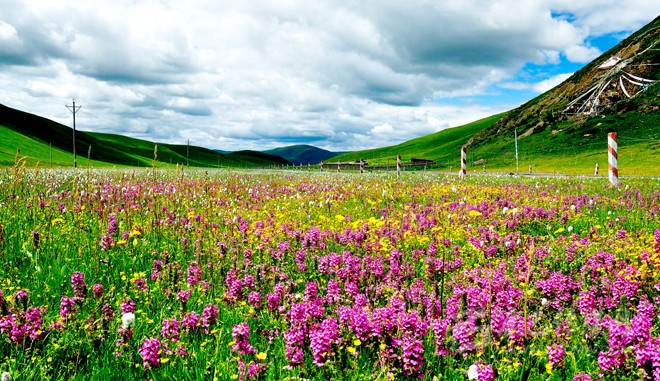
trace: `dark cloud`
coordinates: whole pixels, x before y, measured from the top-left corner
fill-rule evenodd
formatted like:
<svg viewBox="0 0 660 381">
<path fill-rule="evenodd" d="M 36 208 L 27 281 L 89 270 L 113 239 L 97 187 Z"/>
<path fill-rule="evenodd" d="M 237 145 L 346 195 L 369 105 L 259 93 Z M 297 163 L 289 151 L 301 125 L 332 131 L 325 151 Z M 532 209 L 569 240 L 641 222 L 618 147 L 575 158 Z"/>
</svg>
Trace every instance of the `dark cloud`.
<svg viewBox="0 0 660 381">
<path fill-rule="evenodd" d="M 48 60 L 61 59 L 66 59 L 71 57 L 70 48 L 72 37 L 71 31 L 61 27 L 54 27 L 51 29 L 40 29 L 36 28 L 32 25 L 21 23 L 13 23 L 0 19 L 0 65 L 35 66 L 47 64 Z"/>
</svg>

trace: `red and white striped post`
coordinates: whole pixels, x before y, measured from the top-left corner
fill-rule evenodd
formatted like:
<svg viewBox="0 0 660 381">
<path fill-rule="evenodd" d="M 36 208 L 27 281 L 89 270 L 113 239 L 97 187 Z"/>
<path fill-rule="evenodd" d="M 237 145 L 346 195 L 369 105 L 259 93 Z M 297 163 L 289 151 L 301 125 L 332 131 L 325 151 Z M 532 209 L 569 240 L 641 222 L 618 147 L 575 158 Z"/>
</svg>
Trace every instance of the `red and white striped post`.
<svg viewBox="0 0 660 381">
<path fill-rule="evenodd" d="M 617 145 L 618 136 L 616 132 L 608 133 L 608 158 L 609 176 L 609 180 L 612 186 L 619 186 L 618 175 L 618 143 Z"/>
<path fill-rule="evenodd" d="M 464 145 L 461 149 L 461 169 L 459 173 L 459 177 L 464 178 L 466 177 L 467 161 L 467 157 L 466 148 Z"/>
</svg>

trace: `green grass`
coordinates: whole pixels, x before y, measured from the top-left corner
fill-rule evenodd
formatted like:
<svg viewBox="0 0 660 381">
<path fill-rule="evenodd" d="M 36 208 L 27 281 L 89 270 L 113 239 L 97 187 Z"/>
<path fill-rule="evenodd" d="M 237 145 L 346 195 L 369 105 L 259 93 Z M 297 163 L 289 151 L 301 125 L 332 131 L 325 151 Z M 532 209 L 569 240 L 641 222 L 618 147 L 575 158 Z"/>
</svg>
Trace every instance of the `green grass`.
<svg viewBox="0 0 660 381">
<path fill-rule="evenodd" d="M 39 140 L 19 133 L 0 124 L 0 135 L 2 135 L 2 142 L 0 145 L 0 166 L 10 166 L 15 164 L 17 157 L 17 151 L 20 147 L 20 157 L 26 157 L 25 164 L 30 167 L 41 166 L 51 166 L 56 167 L 73 165 L 73 155 L 59 148 L 50 146 Z M 92 160 L 87 160 L 86 156 L 87 152 L 81 152 L 78 156 L 78 165 L 83 166 L 91 165 L 96 166 L 107 166 L 108 164 L 100 161 Z"/>
<path fill-rule="evenodd" d="M 400 380 L 465 380 L 468 367 L 478 361 L 490 364 L 499 372 L 496 380 L 570 380 L 579 370 L 598 375 L 598 352 L 608 350 L 608 330 L 593 332 L 577 309 L 582 292 L 593 286 L 605 290 L 630 280 L 620 269 L 635 269 L 634 296 L 614 306 L 597 309 L 628 327 L 640 297 L 656 298 L 660 274 L 651 267 L 658 241 L 652 201 L 659 180 L 632 179 L 629 190 L 603 187 L 604 179 L 470 178 L 464 181 L 438 174 L 415 174 L 396 180 L 389 174 L 341 175 L 299 172 L 294 174 L 227 171 L 206 174 L 204 170 L 179 171 L 164 170 L 154 174 L 137 171 L 91 170 L 88 177 L 69 170 L 28 170 L 0 171 L 0 263 L 1 301 L 15 312 L 0 309 L 0 321 L 13 313 L 22 317 L 28 307 L 40 307 L 45 336 L 13 343 L 8 332 L 0 332 L 0 373 L 8 371 L 15 380 L 97 380 L 104 379 L 203 380 L 228 380 L 240 373 L 237 359 L 255 362 L 257 353 L 264 353 L 265 372 L 256 380 L 387 380 L 389 370 Z M 311 341 L 305 341 L 303 364 L 287 370 L 285 331 L 291 328 L 289 310 L 305 296 L 308 282 L 317 282 L 319 296 L 326 296 L 330 278 L 346 289 L 339 301 L 325 303 L 321 316 L 307 317 L 310 328 L 327 317 L 337 317 L 341 307 L 354 308 L 347 288 L 353 278 L 369 301 L 369 311 L 405 300 L 401 307 L 427 317 L 424 296 L 444 300 L 468 288 L 473 295 L 495 283 L 512 287 L 488 299 L 494 306 L 508 295 L 518 301 L 509 306 L 512 317 L 532 316 L 533 327 L 518 348 L 505 333 L 498 340 L 488 335 L 491 317 L 467 299 L 454 299 L 460 309 L 444 342 L 450 353 L 445 357 L 436 355 L 436 333 L 431 329 L 419 336 L 424 348 L 422 375 L 403 375 L 398 359 L 382 357 L 380 344 L 400 354 L 399 345 L 390 340 L 406 333 L 402 327 L 355 343 L 355 333 L 345 323 L 324 367 L 312 364 Z M 219 305 L 218 323 L 208 332 L 182 332 L 178 342 L 163 337 L 163 318 L 181 318 L 187 312 L 201 313 L 206 304 Z M 556 271 L 579 283 L 562 309 L 542 308 L 542 298 L 555 299 L 537 284 Z M 71 274 L 82 271 L 88 294 L 76 303 L 76 311 L 61 329 L 48 327 L 58 320 L 62 296 L 74 296 Z M 163 363 L 146 371 L 138 349 L 146 338 L 157 337 L 172 350 L 185 345 L 186 356 L 162 350 Z M 455 326 L 475 313 L 480 315 L 473 340 L 478 349 L 459 354 Z M 136 303 L 133 338 L 118 347 L 121 302 L 129 298 Z M 249 341 L 256 353 L 242 355 L 232 352 L 234 324 L 249 323 Z M 632 349 L 623 367 L 608 372 L 603 379 L 638 380 L 645 369 L 636 365 Z M 561 341 L 566 349 L 565 366 L 548 372 L 548 346 Z M 253 275 L 254 285 L 243 285 L 239 301 L 230 298 L 229 271 L 237 271 L 239 280 Z M 281 310 L 266 307 L 266 296 L 281 281 L 286 287 Z M 601 253 L 612 253 L 612 265 L 590 273 L 580 269 Z M 441 276 L 427 265 L 459 259 L 462 264 Z M 210 283 L 190 283 L 187 276 L 193 260 L 202 267 L 201 279 Z M 386 278 L 365 271 L 376 258 L 384 264 Z M 490 258 L 472 242 L 484 240 L 498 249 Z M 323 261 L 336 253 L 352 259 L 329 268 Z M 261 307 L 245 303 L 250 291 L 257 291 L 264 299 Z M 191 290 L 191 298 L 183 305 L 175 297 L 177 290 Z M 165 260 L 158 276 L 151 279 L 155 259 Z M 101 318 L 103 304 L 115 310 L 112 319 Z M 586 244 L 574 245 L 575 257 L 567 261 L 568 247 L 584 238 Z M 279 259 L 274 254 L 285 240 L 290 246 Z M 115 246 L 101 248 L 103 236 L 113 237 Z M 399 251 L 403 273 L 389 257 Z M 94 297 L 92 284 L 103 284 L 103 295 Z M 29 292 L 24 304 L 16 299 L 18 289 Z M 557 337 L 557 326 L 566 323 L 566 337 Z M 313 231 L 319 231 L 318 244 L 308 243 Z M 502 269 L 497 278 L 484 276 L 492 269 Z M 518 212 L 505 213 L 502 205 L 517 206 Z M 652 332 L 655 341 L 660 323 L 654 318 Z M 111 213 L 118 219 L 116 229 L 110 229 Z M 280 330 L 270 342 L 267 330 Z M 519 277 L 526 265 L 527 279 Z M 145 289 L 135 281 L 144 279 Z M 310 266 L 302 271 L 298 263 Z"/>
<path fill-rule="evenodd" d="M 340 155 L 331 159 L 334 163 L 338 160 L 344 162 L 358 160 L 362 158 L 367 161 L 370 165 L 375 165 L 389 163 L 390 165 L 395 162 L 397 155 L 402 155 L 402 160 L 408 162 L 412 158 L 420 158 L 436 160 L 439 165 L 450 165 L 456 156 L 460 158 L 460 148 L 476 133 L 494 124 L 503 115 L 500 114 L 479 120 L 465 125 L 444 130 L 399 144 L 392 146 L 348 153 Z"/>
<path fill-rule="evenodd" d="M 618 132 L 619 171 L 621 175 L 660 175 L 660 130 L 660 86 L 654 86 L 644 95 L 620 104 L 609 112 L 591 117 L 584 121 L 563 120 L 542 129 L 538 128 L 530 136 L 523 136 L 528 127 L 518 129 L 518 166 L 520 171 L 527 173 L 530 164 L 534 173 L 593 174 L 596 162 L 600 165 L 600 174 L 607 174 L 607 133 Z M 396 156 L 400 154 L 404 163 L 409 163 L 411 158 L 421 158 L 435 160 L 437 169 L 456 171 L 460 166 L 460 148 L 474 136 L 493 128 L 502 115 L 496 115 L 466 125 L 445 130 L 393 146 L 344 154 L 330 160 L 346 162 L 363 158 L 371 165 L 394 165 Z M 486 171 L 510 172 L 516 170 L 514 132 L 497 133 L 492 131 L 487 139 L 477 139 L 467 148 L 468 170 L 483 172 L 483 165 L 480 161 L 485 161 Z M 639 108 L 652 111 L 640 113 Z"/>
<path fill-rule="evenodd" d="M 287 164 L 287 161 L 277 156 L 250 151 L 244 151 L 236 153 L 224 154 L 203 147 L 155 143 L 150 141 L 112 134 L 76 131 L 76 149 L 78 165 L 83 166 L 91 165 L 97 167 L 139 167 L 152 166 L 154 162 L 154 147 L 158 144 L 158 159 L 155 165 L 165 167 L 179 165 L 189 165 L 195 167 L 262 167 Z M 52 166 L 73 166 L 72 141 L 72 132 L 71 128 L 41 117 L 0 105 L 0 131 L 4 137 L 0 143 L 0 165 L 11 165 L 15 163 L 17 151 L 20 147 L 20 155 L 26 157 L 26 165 L 31 166 L 41 165 L 51 166 L 50 154 L 52 149 Z M 88 153 L 91 160 L 87 161 Z"/>
</svg>

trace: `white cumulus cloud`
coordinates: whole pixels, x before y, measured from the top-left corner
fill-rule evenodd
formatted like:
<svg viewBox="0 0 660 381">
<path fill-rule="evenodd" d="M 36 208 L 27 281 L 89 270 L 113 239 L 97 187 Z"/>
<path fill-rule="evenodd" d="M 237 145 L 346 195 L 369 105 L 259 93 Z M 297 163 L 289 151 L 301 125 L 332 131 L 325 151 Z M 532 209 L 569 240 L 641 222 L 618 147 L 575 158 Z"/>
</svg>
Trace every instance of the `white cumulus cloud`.
<svg viewBox="0 0 660 381">
<path fill-rule="evenodd" d="M 0 26 L 0 103 L 70 124 L 70 113 L 63 105 L 74 98 L 84 106 L 76 120 L 80 129 L 117 133 L 164 142 L 197 144 L 220 149 L 267 149 L 290 144 L 306 143 L 341 151 L 389 145 L 500 112 L 520 104 L 507 99 L 480 104 L 477 100 L 488 97 L 493 88 L 543 91 L 565 78 L 565 73 L 549 79 L 541 72 L 515 84 L 514 79 L 526 64 L 559 65 L 566 60 L 583 63 L 600 54 L 588 39 L 608 33 L 627 34 L 641 27 L 659 13 L 659 5 L 647 0 L 621 2 L 588 0 L 583 1 L 457 0 L 430 2 L 423 0 L 397 2 L 378 0 L 365 2 L 325 0 L 247 1 L 101 0 L 71 4 L 46 0 L 3 0 Z M 461 96 L 476 99 L 470 105 L 456 102 Z"/>
</svg>

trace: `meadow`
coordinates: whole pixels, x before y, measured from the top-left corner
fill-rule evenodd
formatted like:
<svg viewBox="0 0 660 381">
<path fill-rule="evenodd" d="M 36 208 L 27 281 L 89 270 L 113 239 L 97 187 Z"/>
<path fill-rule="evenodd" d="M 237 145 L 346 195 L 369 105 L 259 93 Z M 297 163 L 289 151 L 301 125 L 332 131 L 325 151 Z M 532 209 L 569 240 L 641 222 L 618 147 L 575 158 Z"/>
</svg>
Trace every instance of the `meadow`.
<svg viewBox="0 0 660 381">
<path fill-rule="evenodd" d="M 625 380 L 660 379 L 660 212 L 660 181 L 656 179 L 623 179 L 621 188 L 611 188 L 603 178 L 527 178 L 472 176 L 466 180 L 431 172 L 406 173 L 398 179 L 390 173 L 277 172 L 213 170 L 42 170 L 17 166 L 0 171 L 0 371 L 3 380 L 234 380 Z"/>
</svg>

